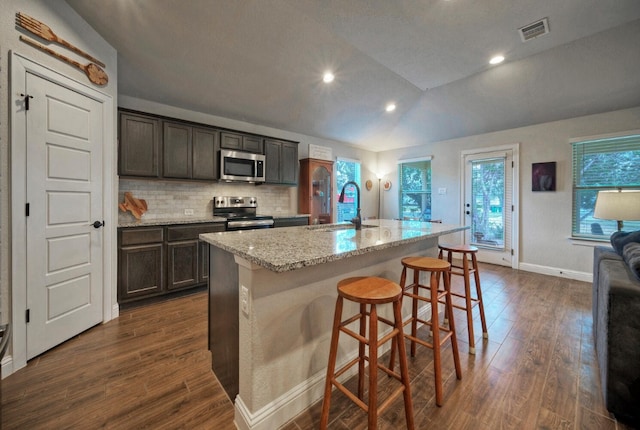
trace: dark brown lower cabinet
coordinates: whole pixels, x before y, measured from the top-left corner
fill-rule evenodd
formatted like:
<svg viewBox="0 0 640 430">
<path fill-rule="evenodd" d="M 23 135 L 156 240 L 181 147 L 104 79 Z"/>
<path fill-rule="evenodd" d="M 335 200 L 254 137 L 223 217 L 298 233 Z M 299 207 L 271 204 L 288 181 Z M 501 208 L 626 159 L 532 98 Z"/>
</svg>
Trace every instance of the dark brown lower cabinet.
<svg viewBox="0 0 640 430">
<path fill-rule="evenodd" d="M 209 263 L 209 246 L 198 239 L 200 234 L 225 231 L 224 223 L 196 223 L 196 224 L 122 228 L 118 229 L 118 303 L 126 303 L 205 285 L 208 279 Z"/>
<path fill-rule="evenodd" d="M 162 242 L 158 244 L 140 245 L 129 246 L 121 248 L 120 253 L 118 296 L 123 301 L 127 301 L 142 297 L 148 297 L 164 293 L 163 265 L 164 255 L 164 246 Z"/>
<path fill-rule="evenodd" d="M 167 252 L 168 256 L 167 267 L 167 290 L 173 290 L 180 289 L 192 286 L 198 284 L 198 253 L 199 251 L 198 240 L 192 240 L 188 241 L 167 243 Z"/>
<path fill-rule="evenodd" d="M 203 241 L 199 241 L 199 249 L 198 256 L 199 260 L 198 271 L 198 276 L 199 282 L 206 283 L 209 278 L 209 244 Z"/>
<path fill-rule="evenodd" d="M 118 300 L 124 302 L 133 300 L 143 297 L 149 297 L 164 293 L 164 262 L 165 258 L 164 251 L 164 227 L 145 227 L 130 229 L 118 229 L 118 252 L 119 256 L 118 277 Z"/>
<path fill-rule="evenodd" d="M 274 227 L 282 227 L 301 226 L 309 224 L 309 216 L 296 217 L 276 218 L 274 220 Z"/>
</svg>

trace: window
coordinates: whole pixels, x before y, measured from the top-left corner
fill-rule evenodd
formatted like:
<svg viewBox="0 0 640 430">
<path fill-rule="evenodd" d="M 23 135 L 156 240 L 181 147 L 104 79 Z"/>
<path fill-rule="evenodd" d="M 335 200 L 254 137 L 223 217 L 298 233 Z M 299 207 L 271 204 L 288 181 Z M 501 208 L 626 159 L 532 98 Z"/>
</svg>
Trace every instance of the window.
<svg viewBox="0 0 640 430">
<path fill-rule="evenodd" d="M 597 194 L 600 190 L 623 189 L 640 189 L 640 135 L 625 136 L 582 141 L 573 143 L 573 205 L 572 236 L 577 237 L 608 240 L 611 234 L 618 229 L 616 220 L 595 219 L 593 215 Z M 634 222 L 626 221 L 625 230 L 640 230 L 640 222 Z"/>
<path fill-rule="evenodd" d="M 414 220 L 427 221 L 431 220 L 431 157 L 428 158 L 400 161 L 398 168 L 399 176 L 400 219 L 407 220 Z"/>
<path fill-rule="evenodd" d="M 361 183 L 361 166 L 359 161 L 346 159 L 342 158 L 338 158 L 336 164 L 336 196 L 335 201 L 337 202 L 342 188 L 347 182 L 352 181 L 356 182 L 360 187 Z M 337 203 L 337 218 L 337 222 L 349 221 L 356 216 L 357 212 L 356 189 L 352 186 L 348 186 L 345 191 L 344 203 Z"/>
</svg>

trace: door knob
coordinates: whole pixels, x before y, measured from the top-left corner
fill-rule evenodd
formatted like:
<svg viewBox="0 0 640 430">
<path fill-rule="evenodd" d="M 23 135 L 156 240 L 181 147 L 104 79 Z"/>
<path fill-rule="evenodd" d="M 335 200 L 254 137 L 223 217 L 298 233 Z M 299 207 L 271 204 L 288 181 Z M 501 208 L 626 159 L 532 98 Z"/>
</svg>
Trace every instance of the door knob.
<svg viewBox="0 0 640 430">
<path fill-rule="evenodd" d="M 92 225 L 93 227 L 97 229 L 105 225 L 104 219 L 102 222 L 98 221 L 95 221 Z"/>
</svg>

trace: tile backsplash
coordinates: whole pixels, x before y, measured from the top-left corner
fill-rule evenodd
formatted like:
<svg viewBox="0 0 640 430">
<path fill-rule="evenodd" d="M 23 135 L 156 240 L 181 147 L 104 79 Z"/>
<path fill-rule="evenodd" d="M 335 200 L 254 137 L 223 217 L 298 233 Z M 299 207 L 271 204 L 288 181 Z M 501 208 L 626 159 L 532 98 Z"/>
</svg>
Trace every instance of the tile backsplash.
<svg viewBox="0 0 640 430">
<path fill-rule="evenodd" d="M 212 216 L 213 205 L 212 200 L 214 196 L 255 196 L 258 200 L 258 212 L 264 214 L 291 214 L 297 212 L 297 187 L 266 185 L 212 183 L 159 181 L 119 179 L 119 185 L 118 202 L 124 202 L 124 192 L 131 192 L 133 196 L 139 199 L 144 199 L 147 203 L 148 209 L 142 218 L 148 220 L 157 219 L 186 218 L 185 209 L 192 209 L 194 214 L 189 217 L 200 218 Z M 118 210 L 118 223 L 135 221 L 130 212 L 123 212 Z"/>
</svg>

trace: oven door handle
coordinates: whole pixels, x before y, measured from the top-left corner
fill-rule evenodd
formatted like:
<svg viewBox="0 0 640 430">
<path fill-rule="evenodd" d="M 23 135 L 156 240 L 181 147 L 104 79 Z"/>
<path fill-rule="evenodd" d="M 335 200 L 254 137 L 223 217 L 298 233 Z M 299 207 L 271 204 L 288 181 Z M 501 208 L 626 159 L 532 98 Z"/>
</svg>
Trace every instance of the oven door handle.
<svg viewBox="0 0 640 430">
<path fill-rule="evenodd" d="M 272 226 L 274 223 L 273 219 L 268 219 L 264 220 L 248 220 L 240 221 L 242 220 L 234 221 L 227 221 L 227 229 L 233 228 L 254 227 L 259 227 Z"/>
</svg>

